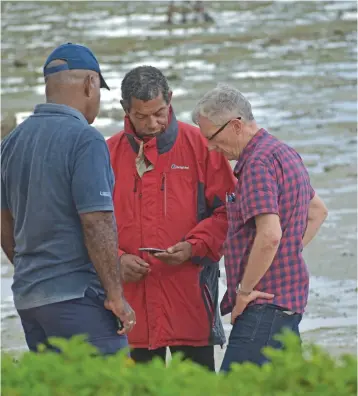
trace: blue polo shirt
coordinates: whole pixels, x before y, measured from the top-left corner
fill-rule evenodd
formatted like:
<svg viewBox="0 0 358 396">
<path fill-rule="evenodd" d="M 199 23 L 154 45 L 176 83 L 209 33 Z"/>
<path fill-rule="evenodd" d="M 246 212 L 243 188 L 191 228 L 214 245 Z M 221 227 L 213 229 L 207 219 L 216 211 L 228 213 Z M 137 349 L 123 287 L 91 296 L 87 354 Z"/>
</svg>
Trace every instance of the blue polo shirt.
<svg viewBox="0 0 358 396">
<path fill-rule="evenodd" d="M 34 113 L 1 142 L 1 209 L 9 209 L 14 219 L 15 256 L 14 261 L 14 281 L 12 287 L 16 309 L 26 309 L 67 300 L 83 297 L 86 289 L 91 287 L 103 293 L 98 277 L 90 260 L 85 246 L 79 214 L 98 211 L 113 211 L 112 195 L 114 180 L 108 149 L 104 137 L 95 128 L 91 127 L 80 112 L 65 105 L 51 104 L 36 105 Z"/>
</svg>

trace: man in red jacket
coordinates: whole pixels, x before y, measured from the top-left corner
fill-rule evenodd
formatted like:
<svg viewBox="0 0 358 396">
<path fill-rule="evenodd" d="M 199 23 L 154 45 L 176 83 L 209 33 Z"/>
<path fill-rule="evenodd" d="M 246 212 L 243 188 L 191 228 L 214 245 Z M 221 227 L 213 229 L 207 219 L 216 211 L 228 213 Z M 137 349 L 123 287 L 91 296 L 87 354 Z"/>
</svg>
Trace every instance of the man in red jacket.
<svg viewBox="0 0 358 396">
<path fill-rule="evenodd" d="M 171 104 L 172 93 L 164 76 L 158 69 L 150 66 L 140 66 L 128 72 L 122 83 L 122 105 L 126 113 L 124 130 L 110 138 L 108 142 L 112 165 L 115 176 L 114 203 L 119 239 L 119 255 L 125 296 L 137 315 L 137 325 L 129 335 L 129 343 L 133 349 L 131 356 L 136 362 L 147 362 L 157 355 L 165 360 L 166 346 L 170 347 L 171 353 L 181 351 L 185 357 L 214 371 L 214 344 L 224 345 L 225 337 L 218 310 L 218 295 L 219 259 L 228 228 L 225 204 L 225 195 L 234 191 L 234 178 L 228 161 L 221 154 L 208 150 L 206 139 L 202 137 L 198 128 L 176 120 Z M 138 250 L 146 247 L 161 248 L 166 252 L 153 254 Z"/>
</svg>

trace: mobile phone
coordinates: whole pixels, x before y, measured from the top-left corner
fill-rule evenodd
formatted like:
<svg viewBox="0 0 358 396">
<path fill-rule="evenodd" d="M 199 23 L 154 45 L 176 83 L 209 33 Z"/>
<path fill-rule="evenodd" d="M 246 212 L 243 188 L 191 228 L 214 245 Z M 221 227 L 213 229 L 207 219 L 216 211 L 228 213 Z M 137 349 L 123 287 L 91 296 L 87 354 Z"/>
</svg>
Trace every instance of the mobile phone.
<svg viewBox="0 0 358 396">
<path fill-rule="evenodd" d="M 137 250 L 142 251 L 154 254 L 155 253 L 161 253 L 166 252 L 166 250 L 157 248 L 140 248 Z"/>
</svg>

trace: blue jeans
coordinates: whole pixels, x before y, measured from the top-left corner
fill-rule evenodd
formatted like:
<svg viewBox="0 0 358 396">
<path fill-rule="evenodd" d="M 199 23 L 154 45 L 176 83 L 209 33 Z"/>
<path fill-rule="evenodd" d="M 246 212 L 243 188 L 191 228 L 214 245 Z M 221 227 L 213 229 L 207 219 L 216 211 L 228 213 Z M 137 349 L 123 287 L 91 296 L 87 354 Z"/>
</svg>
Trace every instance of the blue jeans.
<svg viewBox="0 0 358 396">
<path fill-rule="evenodd" d="M 104 296 L 100 295 L 90 288 L 87 288 L 84 298 L 80 298 L 18 311 L 24 331 L 27 344 L 31 351 L 37 351 L 38 344 L 43 344 L 48 345 L 47 338 L 52 337 L 70 338 L 74 335 L 84 334 L 88 336 L 87 341 L 97 348 L 100 353 L 107 355 L 116 353 L 119 350 L 128 346 L 127 336 L 117 334 L 118 326 L 117 318 L 108 310 L 104 308 Z"/>
<path fill-rule="evenodd" d="M 271 304 L 258 304 L 247 307 L 241 315 L 236 320 L 231 331 L 227 348 L 220 371 L 229 372 L 231 363 L 237 363 L 252 362 L 260 366 L 269 360 L 261 353 L 262 347 L 269 346 L 278 349 L 282 349 L 282 343 L 273 338 L 277 334 L 281 333 L 284 328 L 291 330 L 300 337 L 299 328 L 299 324 L 302 318 L 301 314 L 295 313 L 291 314 L 285 313 L 283 309 Z"/>
</svg>

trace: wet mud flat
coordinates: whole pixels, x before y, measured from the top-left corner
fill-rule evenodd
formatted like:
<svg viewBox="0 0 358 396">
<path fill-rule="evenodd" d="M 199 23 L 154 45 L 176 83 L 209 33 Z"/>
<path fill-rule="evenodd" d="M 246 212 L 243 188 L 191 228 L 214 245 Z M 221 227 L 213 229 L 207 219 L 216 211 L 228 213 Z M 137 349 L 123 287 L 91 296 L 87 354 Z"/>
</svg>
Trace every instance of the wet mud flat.
<svg viewBox="0 0 358 396">
<path fill-rule="evenodd" d="M 126 72 L 137 65 L 150 64 L 159 68 L 167 75 L 173 92 L 173 106 L 178 119 L 191 123 L 191 110 L 200 96 L 219 82 L 233 84 L 247 96 L 252 104 L 254 115 L 259 125 L 291 145 L 300 153 L 310 173 L 312 185 L 328 206 L 329 216 L 318 236 L 304 252 L 311 275 L 311 291 L 306 315 L 301 326 L 305 342 L 316 342 L 335 354 L 356 350 L 357 203 L 357 7 L 354 1 L 303 2 L 207 2 L 206 8 L 216 22 L 181 24 L 177 17 L 171 26 L 166 24 L 167 2 L 133 2 L 126 4 L 119 2 L 40 2 L 12 2 L 3 1 L 1 5 L 2 15 L 1 100 L 2 120 L 7 119 L 10 126 L 19 122 L 30 113 L 36 104 L 44 101 L 44 87 L 42 73 L 42 63 L 54 46 L 70 41 L 90 46 L 96 53 L 111 91 L 103 92 L 101 110 L 95 125 L 107 138 L 123 127 L 123 112 L 120 105 L 120 84 Z M 13 307 L 10 289 L 12 270 L 3 259 L 2 270 L 2 348 L 22 348 L 24 344 L 21 327 Z M 226 331 L 231 329 L 225 317 Z M 218 362 L 223 351 L 218 349 Z"/>
</svg>

